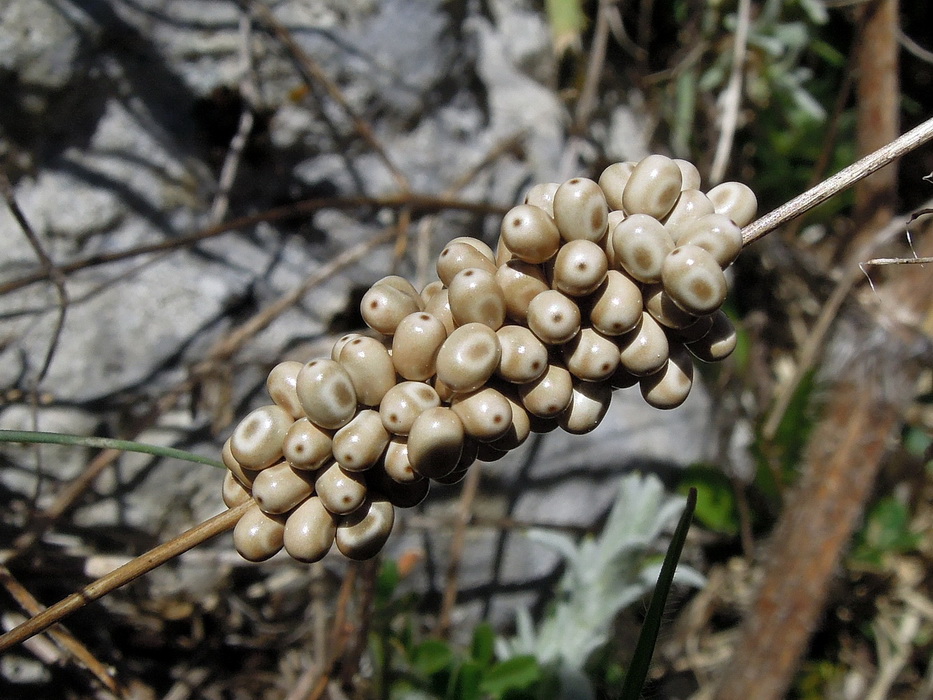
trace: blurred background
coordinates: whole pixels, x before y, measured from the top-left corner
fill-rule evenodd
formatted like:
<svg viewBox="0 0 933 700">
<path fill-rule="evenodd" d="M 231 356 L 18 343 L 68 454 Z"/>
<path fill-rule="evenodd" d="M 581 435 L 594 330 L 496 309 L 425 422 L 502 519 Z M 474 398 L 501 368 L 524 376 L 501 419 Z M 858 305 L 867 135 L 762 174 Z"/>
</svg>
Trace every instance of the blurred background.
<svg viewBox="0 0 933 700">
<path fill-rule="evenodd" d="M 239 417 L 266 402 L 264 378 L 278 361 L 328 356 L 335 338 L 364 326 L 358 307 L 364 290 L 384 275 L 403 274 L 419 288 L 435 278 L 434 260 L 449 239 L 469 234 L 494 246 L 501 217 L 535 183 L 597 176 L 611 163 L 662 153 L 696 163 L 706 188 L 737 179 L 756 191 L 761 215 L 933 116 L 933 5 L 910 0 L 418 0 L 6 0 L 0 6 L 0 149 L 5 197 L 18 205 L 36 237 L 31 241 L 6 206 L 0 217 L 0 428 L 131 439 L 216 457 Z M 749 247 L 733 267 L 727 311 L 740 331 L 736 353 L 700 375 L 688 402 L 670 413 L 647 407 L 636 390 L 619 392 L 603 425 L 589 435 L 542 434 L 481 471 L 474 488 L 436 487 L 422 505 L 404 512 L 382 557 L 352 566 L 337 555 L 309 567 L 280 556 L 258 566 L 238 559 L 229 533 L 195 549 L 66 621 L 82 650 L 42 638 L 0 655 L 0 693 L 5 697 L 273 698 L 466 697 L 617 697 L 681 493 L 695 485 L 701 497 L 646 693 L 659 698 L 933 698 L 933 507 L 933 275 L 928 264 L 864 264 L 873 259 L 933 256 L 933 148 L 926 146 Z M 174 459 L 66 446 L 5 444 L 0 453 L 3 630 L 22 621 L 21 588 L 48 605 L 136 555 L 223 510 L 220 470 Z M 575 650 L 553 647 L 570 601 L 587 600 L 591 617 L 571 617 L 593 642 Z M 613 555 L 612 586 L 591 584 L 582 542 Z"/>
</svg>

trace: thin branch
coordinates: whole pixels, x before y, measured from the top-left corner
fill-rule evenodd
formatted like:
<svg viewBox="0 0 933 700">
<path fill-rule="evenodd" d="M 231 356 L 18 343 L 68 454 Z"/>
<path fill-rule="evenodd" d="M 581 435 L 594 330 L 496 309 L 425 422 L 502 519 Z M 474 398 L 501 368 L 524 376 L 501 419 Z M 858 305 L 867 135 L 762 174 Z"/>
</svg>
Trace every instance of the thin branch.
<svg viewBox="0 0 933 700">
<path fill-rule="evenodd" d="M 158 546 L 88 585 L 23 623 L 0 637 L 0 653 L 45 630 L 65 617 L 202 543 L 234 527 L 244 512 L 254 504 L 251 499 L 242 504 L 207 520 L 166 543 Z"/>
<path fill-rule="evenodd" d="M 751 11 L 750 0 L 739 0 L 737 25 L 734 40 L 732 64 L 729 81 L 722 95 L 723 109 L 720 133 L 710 174 L 710 179 L 713 184 L 719 184 L 723 179 L 733 145 L 742 98 L 742 80 L 746 57 Z"/>
<path fill-rule="evenodd" d="M 97 681 L 115 695 L 122 696 L 123 692 L 109 669 L 101 662 L 78 640 L 64 628 L 56 626 L 49 631 L 50 635 L 57 646 L 81 666 L 85 668 Z M 42 606 L 33 596 L 12 574 L 6 566 L 0 564 L 0 582 L 26 613 L 35 616 L 42 612 Z"/>
<path fill-rule="evenodd" d="M 13 216 L 39 260 L 44 278 L 52 282 L 56 290 L 59 302 L 58 314 L 50 342 L 40 369 L 34 381 L 33 394 L 37 393 L 39 386 L 49 370 L 64 324 L 69 301 L 63 271 L 56 266 L 46 252 L 40 240 L 16 200 L 14 190 L 4 169 L 0 167 L 0 192 Z"/>
<path fill-rule="evenodd" d="M 933 139 L 933 117 L 901 136 L 889 144 L 866 156 L 838 173 L 746 226 L 743 230 L 743 245 L 747 246 L 795 218 L 803 214 L 914 149 Z"/>
<path fill-rule="evenodd" d="M 325 209 L 339 209 L 376 208 L 399 209 L 407 207 L 414 213 L 432 212 L 448 209 L 480 214 L 503 215 L 508 208 L 488 203 L 453 200 L 426 194 L 407 193 L 378 197 L 357 196 L 307 199 L 286 206 L 270 209 L 257 214 L 236 218 L 192 234 L 126 250 L 94 255 L 58 266 L 58 271 L 67 274 L 90 267 L 119 261 L 145 254 L 182 248 L 203 240 L 265 222 L 274 222 L 303 217 L 311 213 Z M 49 272 L 41 270 L 0 285 L 0 295 L 49 279 Z"/>
<path fill-rule="evenodd" d="M 441 608 L 435 628 L 435 635 L 442 638 L 446 637 L 449 632 L 452 613 L 457 598 L 459 574 L 466 540 L 466 531 L 470 521 L 474 501 L 478 491 L 481 470 L 474 467 L 468 472 L 457 508 L 455 527 L 449 550 L 449 560 L 446 575 L 446 579 Z"/>
</svg>

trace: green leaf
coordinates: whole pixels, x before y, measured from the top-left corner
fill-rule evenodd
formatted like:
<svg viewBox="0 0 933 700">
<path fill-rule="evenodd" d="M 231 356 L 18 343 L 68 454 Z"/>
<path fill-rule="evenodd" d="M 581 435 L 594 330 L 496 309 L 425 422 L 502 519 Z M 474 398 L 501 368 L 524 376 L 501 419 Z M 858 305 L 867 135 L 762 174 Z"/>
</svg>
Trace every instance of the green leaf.
<svg viewBox="0 0 933 700">
<path fill-rule="evenodd" d="M 906 505 L 891 496 L 880 500 L 870 511 L 863 528 L 856 536 L 852 557 L 855 561 L 877 567 L 882 566 L 886 555 L 906 553 L 915 550 L 921 540 L 921 535 L 910 530 L 911 514 Z"/>
<path fill-rule="evenodd" d="M 451 679 L 451 684 L 448 690 L 447 696 L 449 700 L 479 700 L 483 697 L 481 687 L 483 672 L 479 664 L 471 660 L 463 663 Z"/>
<path fill-rule="evenodd" d="M 737 534 L 739 527 L 739 521 L 733 488 L 728 478 L 719 470 L 703 465 L 695 465 L 683 470 L 678 490 L 685 495 L 691 487 L 697 490 L 696 518 L 703 525 L 712 530 L 731 535 Z"/>
<path fill-rule="evenodd" d="M 582 8 L 581 0 L 545 0 L 545 8 L 550 25 L 556 52 L 560 54 L 572 46 L 578 44 L 580 36 L 586 24 L 586 17 Z"/>
<path fill-rule="evenodd" d="M 690 488 L 685 507 L 666 553 L 657 585 L 653 593 L 620 696 L 621 700 L 639 700 L 647 677 L 663 617 L 664 610 L 677 567 L 697 503 L 697 491 Z"/>
<path fill-rule="evenodd" d="M 484 674 L 481 685 L 482 692 L 498 697 L 509 691 L 524 689 L 538 681 L 541 675 L 541 669 L 536 659 L 532 656 L 516 656 L 495 665 Z"/>
<path fill-rule="evenodd" d="M 428 640 L 417 645 L 413 650 L 411 660 L 413 668 L 425 676 L 429 676 L 449 668 L 455 661 L 454 653 L 446 643 L 438 640 Z"/>
<path fill-rule="evenodd" d="M 376 607 L 381 608 L 388 604 L 391 599 L 400 580 L 400 575 L 397 564 L 394 560 L 389 559 L 385 559 L 379 571 L 376 583 Z"/>
<path fill-rule="evenodd" d="M 474 629 L 471 648 L 471 655 L 473 660 L 479 664 L 482 668 L 486 668 L 490 666 L 494 659 L 495 635 L 492 627 L 489 623 L 483 622 Z"/>
</svg>

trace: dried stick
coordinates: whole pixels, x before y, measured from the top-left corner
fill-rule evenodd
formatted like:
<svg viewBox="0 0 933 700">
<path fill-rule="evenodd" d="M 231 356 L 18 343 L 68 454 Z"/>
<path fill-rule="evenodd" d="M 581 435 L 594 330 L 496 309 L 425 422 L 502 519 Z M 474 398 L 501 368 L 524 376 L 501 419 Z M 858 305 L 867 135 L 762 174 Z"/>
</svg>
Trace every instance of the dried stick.
<svg viewBox="0 0 933 700">
<path fill-rule="evenodd" d="M 88 670 L 95 679 L 112 693 L 118 696 L 122 696 L 123 692 L 108 668 L 102 663 L 78 640 L 68 631 L 60 627 L 55 627 L 50 630 L 50 635 L 56 644 L 77 662 Z M 32 595 L 12 574 L 6 566 L 0 564 L 0 582 L 25 612 L 33 616 L 40 614 L 43 609 L 41 605 Z"/>
<path fill-rule="evenodd" d="M 448 199 L 428 194 L 407 193 L 377 197 L 355 196 L 308 199 L 289 205 L 270 209 L 260 213 L 237 218 L 192 234 L 120 251 L 98 254 L 60 265 L 56 269 L 64 275 L 90 267 L 119 261 L 141 255 L 186 247 L 194 243 L 243 228 L 248 228 L 260 223 L 281 221 L 305 216 L 311 213 L 325 209 L 389 208 L 394 209 L 409 208 L 413 213 L 430 212 L 449 209 L 481 214 L 502 215 L 508 210 L 502 206 L 479 202 L 472 202 Z M 49 271 L 41 270 L 0 285 L 0 295 L 8 293 L 50 278 Z"/>
<path fill-rule="evenodd" d="M 0 637 L 0 652 L 37 634 L 88 604 L 104 596 L 202 543 L 234 527 L 243 513 L 252 506 L 252 500 L 246 502 L 209 519 L 169 541 L 139 556 L 108 574 L 98 579 L 35 616 Z"/>
<path fill-rule="evenodd" d="M 901 136 L 897 139 L 860 160 L 745 227 L 742 232 L 744 246 L 749 245 L 765 235 L 801 215 L 900 157 L 933 139 L 933 117 Z"/>
<path fill-rule="evenodd" d="M 450 547 L 448 567 L 446 573 L 446 579 L 441 608 L 434 631 L 436 636 L 443 638 L 447 636 L 450 627 L 452 611 L 456 602 L 459 575 L 466 538 L 466 530 L 470 520 L 473 505 L 478 489 L 481 474 L 480 470 L 474 468 L 468 472 L 457 508 L 455 527 Z"/>
<path fill-rule="evenodd" d="M 723 110 L 720 133 L 710 174 L 710 179 L 713 184 L 719 184 L 723 179 L 731 152 L 737 127 L 742 95 L 742 80 L 745 63 L 751 14 L 750 0 L 739 0 L 737 12 L 738 16 L 733 49 L 732 66 L 728 83 L 722 95 Z"/>
</svg>

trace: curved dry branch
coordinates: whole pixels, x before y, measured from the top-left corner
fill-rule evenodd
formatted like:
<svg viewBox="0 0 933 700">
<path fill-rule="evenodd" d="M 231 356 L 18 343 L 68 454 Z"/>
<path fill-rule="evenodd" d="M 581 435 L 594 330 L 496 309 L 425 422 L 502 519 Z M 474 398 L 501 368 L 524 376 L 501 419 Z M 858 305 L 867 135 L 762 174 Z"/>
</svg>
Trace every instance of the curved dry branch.
<svg viewBox="0 0 933 700">
<path fill-rule="evenodd" d="M 889 144 L 868 155 L 769 213 L 756 220 L 743 229 L 743 247 L 748 245 L 841 192 L 900 157 L 933 139 L 933 119 L 932 117 Z"/>
<path fill-rule="evenodd" d="M 91 583 L 79 591 L 63 599 L 0 637 L 0 652 L 5 650 L 43 631 L 72 613 L 202 543 L 234 527 L 243 513 L 253 504 L 250 500 L 205 521 L 166 543 L 160 545 Z"/>
</svg>

